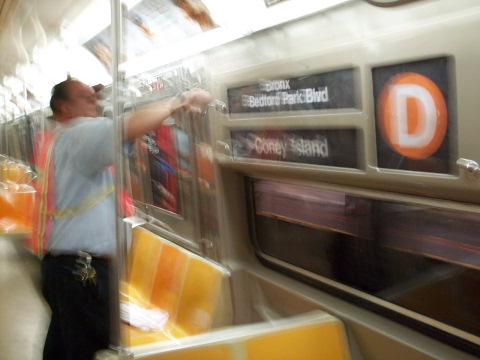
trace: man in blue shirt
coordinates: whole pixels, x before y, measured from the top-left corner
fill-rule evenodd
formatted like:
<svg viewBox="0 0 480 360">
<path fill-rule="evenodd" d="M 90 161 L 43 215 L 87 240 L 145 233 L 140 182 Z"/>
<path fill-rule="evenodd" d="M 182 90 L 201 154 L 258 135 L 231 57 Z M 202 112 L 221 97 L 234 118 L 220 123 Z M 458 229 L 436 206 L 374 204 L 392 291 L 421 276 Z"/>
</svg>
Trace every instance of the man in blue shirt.
<svg viewBox="0 0 480 360">
<path fill-rule="evenodd" d="M 115 204 L 114 181 L 110 167 L 114 161 L 114 120 L 96 117 L 96 94 L 92 88 L 73 78 L 54 86 L 50 103 L 54 119 L 57 123 L 55 140 L 51 142 L 53 186 L 48 190 L 53 193 L 54 211 L 49 211 L 50 231 L 48 242 L 44 244 L 46 253 L 42 260 L 42 291 L 52 310 L 51 321 L 44 348 L 43 360 L 90 360 L 96 351 L 107 348 L 110 340 L 109 299 L 109 259 L 115 254 Z M 126 140 L 133 139 L 154 129 L 178 110 L 184 109 L 194 113 L 203 112 L 213 98 L 207 91 L 195 89 L 139 109 L 123 119 Z M 43 169 L 44 174 L 50 169 Z"/>
</svg>

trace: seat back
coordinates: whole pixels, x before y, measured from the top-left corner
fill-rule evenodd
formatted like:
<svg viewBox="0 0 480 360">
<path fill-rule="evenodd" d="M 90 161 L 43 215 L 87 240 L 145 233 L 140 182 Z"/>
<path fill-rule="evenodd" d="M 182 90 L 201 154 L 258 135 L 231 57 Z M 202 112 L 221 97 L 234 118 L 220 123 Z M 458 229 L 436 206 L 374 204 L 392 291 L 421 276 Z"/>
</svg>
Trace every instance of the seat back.
<svg viewBox="0 0 480 360">
<path fill-rule="evenodd" d="M 202 333 L 210 330 L 214 319 L 223 278 L 225 277 L 225 272 L 216 265 L 198 257 L 194 256 L 189 258 L 188 269 L 184 280 L 182 294 L 180 298 L 176 322 L 185 332 L 192 335 Z"/>
<path fill-rule="evenodd" d="M 130 265 L 127 269 L 128 286 L 124 291 L 127 296 L 129 301 L 141 306 L 146 307 L 150 304 L 152 293 L 160 257 L 162 251 L 163 243 L 147 232 L 141 231 L 133 231 L 132 236 L 131 252 L 129 252 L 128 261 Z"/>
<path fill-rule="evenodd" d="M 147 309 L 160 309 L 168 313 L 168 321 L 162 332 L 143 332 L 139 329 L 130 329 L 130 336 L 127 342 L 130 346 L 199 334 L 208 331 L 214 326 L 231 324 L 231 302 L 229 284 L 229 272 L 221 266 L 173 243 L 141 227 L 137 227 L 132 230 L 132 242 L 128 257 L 127 281 L 122 287 L 122 300 L 129 302 Z"/>
</svg>

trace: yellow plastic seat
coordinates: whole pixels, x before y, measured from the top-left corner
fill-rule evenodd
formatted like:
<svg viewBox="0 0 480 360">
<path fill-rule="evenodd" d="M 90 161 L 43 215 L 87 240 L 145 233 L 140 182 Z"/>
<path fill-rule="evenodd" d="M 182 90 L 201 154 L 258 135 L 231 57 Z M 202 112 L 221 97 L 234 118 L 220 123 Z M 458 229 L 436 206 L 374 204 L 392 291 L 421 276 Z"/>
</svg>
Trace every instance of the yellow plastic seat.
<svg viewBox="0 0 480 360">
<path fill-rule="evenodd" d="M 11 161 L 4 161 L 1 165 L 1 170 L 0 177 L 1 181 L 5 183 L 22 184 L 27 184 L 35 177 L 33 172 L 31 171 L 29 167 L 23 164 L 18 163 Z"/>
<path fill-rule="evenodd" d="M 158 359 L 165 360 L 228 360 L 233 360 L 237 359 L 231 346 L 227 344 L 216 344 L 207 346 L 190 348 L 185 349 L 185 350 L 169 352 L 155 357 L 147 358 L 150 360 Z"/>
<path fill-rule="evenodd" d="M 225 300 L 221 299 L 229 273 L 224 268 L 185 249 L 141 227 L 132 230 L 132 243 L 129 255 L 129 269 L 127 269 L 127 282 L 122 285 L 122 301 L 127 301 L 146 309 L 159 309 L 168 313 L 168 321 L 162 330 L 144 330 L 128 325 L 124 325 L 122 334 L 125 344 L 132 347 L 157 342 L 173 340 L 206 332 L 211 329 L 216 317 L 228 317 L 228 308 L 223 306 Z"/>
<path fill-rule="evenodd" d="M 184 280 L 182 296 L 180 298 L 179 306 L 176 321 L 177 325 L 183 333 L 191 335 L 202 333 L 210 330 L 211 328 L 222 278 L 225 275 L 215 266 L 201 258 L 191 257 L 188 264 L 188 269 Z"/>
<path fill-rule="evenodd" d="M 221 360 L 340 360 L 349 360 L 351 357 L 345 330 L 343 324 L 336 318 L 321 311 L 312 312 L 278 320 L 272 323 L 261 323 L 248 325 L 236 326 L 187 339 L 178 342 L 170 348 L 159 348 L 156 354 L 154 349 L 149 349 L 150 355 L 140 357 L 144 360 L 178 360 L 185 359 L 194 360 L 198 359 Z"/>
<path fill-rule="evenodd" d="M 344 360 L 349 358 L 349 352 L 342 324 L 336 318 L 326 322 L 296 327 L 288 329 L 272 331 L 247 340 L 245 343 L 248 360 L 294 360 L 298 359 L 307 360 Z"/>
<path fill-rule="evenodd" d="M 129 278 L 128 285 L 124 291 L 127 296 L 129 301 L 144 307 L 149 305 L 152 292 L 162 247 L 163 243 L 148 233 L 144 232 L 135 231 L 132 243 L 133 250 L 130 260 L 132 264 L 129 273 Z"/>
</svg>

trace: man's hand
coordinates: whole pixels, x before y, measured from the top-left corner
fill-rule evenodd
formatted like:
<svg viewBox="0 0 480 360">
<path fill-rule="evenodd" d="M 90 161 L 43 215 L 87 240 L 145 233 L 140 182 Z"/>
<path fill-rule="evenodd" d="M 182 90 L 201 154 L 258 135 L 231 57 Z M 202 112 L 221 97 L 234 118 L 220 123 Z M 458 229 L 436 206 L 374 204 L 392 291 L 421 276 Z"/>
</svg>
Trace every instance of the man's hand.
<svg viewBox="0 0 480 360">
<path fill-rule="evenodd" d="M 195 114 L 200 114 L 204 112 L 208 106 L 214 99 L 212 95 L 208 92 L 202 89 L 193 89 L 183 93 L 182 95 L 185 99 L 185 106 L 187 110 Z"/>
</svg>

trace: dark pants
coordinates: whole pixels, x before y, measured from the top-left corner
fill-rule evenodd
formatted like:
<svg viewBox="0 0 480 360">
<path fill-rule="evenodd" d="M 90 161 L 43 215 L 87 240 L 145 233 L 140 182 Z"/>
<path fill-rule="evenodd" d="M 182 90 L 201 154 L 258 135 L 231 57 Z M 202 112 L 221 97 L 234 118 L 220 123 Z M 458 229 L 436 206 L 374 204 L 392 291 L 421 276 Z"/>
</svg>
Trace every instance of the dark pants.
<svg viewBox="0 0 480 360">
<path fill-rule="evenodd" d="M 109 308 L 109 268 L 107 260 L 93 258 L 92 266 L 97 272 L 97 284 L 83 284 L 79 276 L 72 273 L 78 265 L 76 261 L 76 256 L 55 256 L 46 255 L 42 261 L 42 288 L 43 294 L 52 311 L 51 320 L 44 348 L 43 360 L 91 360 L 96 351 L 108 348 L 109 344 L 110 313 Z"/>
</svg>

